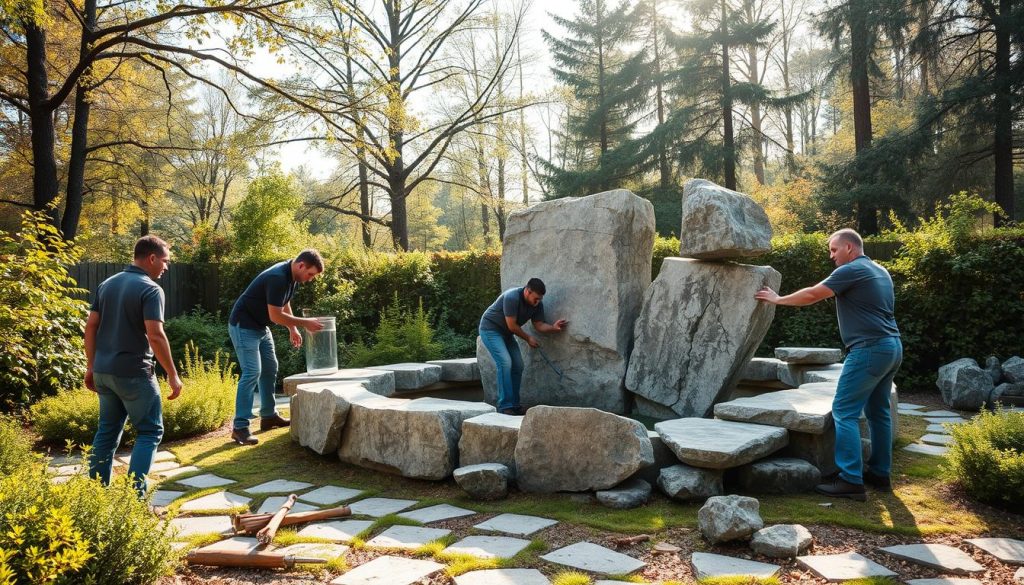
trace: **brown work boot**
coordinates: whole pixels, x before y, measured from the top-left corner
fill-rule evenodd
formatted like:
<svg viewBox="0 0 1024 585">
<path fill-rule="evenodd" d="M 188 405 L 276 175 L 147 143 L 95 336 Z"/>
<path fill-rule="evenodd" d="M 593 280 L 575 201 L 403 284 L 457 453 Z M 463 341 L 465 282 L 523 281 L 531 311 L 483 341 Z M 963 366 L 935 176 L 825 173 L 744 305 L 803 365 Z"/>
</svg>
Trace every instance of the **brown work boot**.
<svg viewBox="0 0 1024 585">
<path fill-rule="evenodd" d="M 244 428 L 242 429 L 233 429 L 231 435 L 231 439 L 239 445 L 248 446 L 256 445 L 259 441 L 256 437 L 252 436 L 248 428 Z"/>
<path fill-rule="evenodd" d="M 290 427 L 290 420 L 284 418 L 277 414 L 272 415 L 274 416 L 261 418 L 260 423 L 260 431 L 262 432 L 281 427 Z"/>
</svg>

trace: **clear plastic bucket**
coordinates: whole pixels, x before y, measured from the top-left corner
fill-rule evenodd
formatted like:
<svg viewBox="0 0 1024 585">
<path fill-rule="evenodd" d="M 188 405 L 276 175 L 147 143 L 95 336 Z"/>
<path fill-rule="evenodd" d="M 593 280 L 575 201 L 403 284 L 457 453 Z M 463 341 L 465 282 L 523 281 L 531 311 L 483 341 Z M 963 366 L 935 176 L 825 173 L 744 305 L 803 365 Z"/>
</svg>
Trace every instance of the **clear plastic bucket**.
<svg viewBox="0 0 1024 585">
<path fill-rule="evenodd" d="M 316 319 L 323 325 L 323 329 L 314 333 L 303 328 L 307 373 L 314 375 L 330 374 L 338 371 L 336 326 L 335 317 L 317 316 Z"/>
</svg>

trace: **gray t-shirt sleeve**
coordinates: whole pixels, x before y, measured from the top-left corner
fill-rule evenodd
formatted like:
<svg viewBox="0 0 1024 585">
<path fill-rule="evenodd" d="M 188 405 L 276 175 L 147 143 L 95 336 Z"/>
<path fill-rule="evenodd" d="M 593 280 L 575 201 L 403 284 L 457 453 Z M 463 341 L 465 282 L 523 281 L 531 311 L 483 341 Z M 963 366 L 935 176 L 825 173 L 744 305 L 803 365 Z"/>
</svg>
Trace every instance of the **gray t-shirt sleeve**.
<svg viewBox="0 0 1024 585">
<path fill-rule="evenodd" d="M 513 290 L 509 291 L 503 295 L 502 304 L 502 309 L 504 317 L 511 317 L 517 319 L 520 301 L 517 297 L 520 296 L 517 289 Z"/>
<path fill-rule="evenodd" d="M 144 320 L 159 321 L 164 322 L 164 314 L 165 298 L 163 289 L 158 286 L 147 289 L 142 296 L 142 308 Z"/>
<path fill-rule="evenodd" d="M 531 319 L 532 322 L 546 322 L 545 310 L 544 307 L 543 302 L 540 302 L 535 309 L 535 312 Z"/>
<path fill-rule="evenodd" d="M 846 264 L 835 269 L 829 277 L 825 279 L 822 283 L 837 295 L 844 293 L 860 278 L 860 271 L 855 268 L 852 264 Z"/>
</svg>

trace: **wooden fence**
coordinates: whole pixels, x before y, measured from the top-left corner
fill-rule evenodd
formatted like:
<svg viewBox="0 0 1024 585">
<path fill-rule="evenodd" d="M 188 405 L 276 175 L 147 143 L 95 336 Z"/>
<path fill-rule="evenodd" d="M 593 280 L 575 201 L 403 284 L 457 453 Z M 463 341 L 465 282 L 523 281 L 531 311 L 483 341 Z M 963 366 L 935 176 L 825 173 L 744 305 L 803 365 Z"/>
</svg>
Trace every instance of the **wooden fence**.
<svg viewBox="0 0 1024 585">
<path fill-rule="evenodd" d="M 165 290 L 165 318 L 177 317 L 190 311 L 195 307 L 201 307 L 210 312 L 216 312 L 218 308 L 219 278 L 219 267 L 214 264 L 171 264 L 166 272 L 157 282 Z M 123 270 L 126 265 L 121 263 L 99 262 L 83 262 L 69 269 L 69 275 L 76 280 L 80 288 L 88 290 L 91 296 L 102 281 Z"/>
</svg>

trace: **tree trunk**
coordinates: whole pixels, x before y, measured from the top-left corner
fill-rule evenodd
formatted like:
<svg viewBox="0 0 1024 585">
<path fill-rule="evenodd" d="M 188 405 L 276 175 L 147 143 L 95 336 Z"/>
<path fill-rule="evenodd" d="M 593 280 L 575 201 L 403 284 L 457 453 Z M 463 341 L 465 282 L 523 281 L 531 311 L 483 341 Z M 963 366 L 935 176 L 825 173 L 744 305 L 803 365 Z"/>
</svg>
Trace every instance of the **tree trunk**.
<svg viewBox="0 0 1024 585">
<path fill-rule="evenodd" d="M 519 109 L 519 138 L 522 190 L 522 201 L 524 205 L 529 205 L 528 165 L 527 144 L 526 138 L 527 128 L 525 120 L 525 108 Z M 516 40 L 519 71 L 519 95 L 520 103 L 524 102 L 524 88 L 522 59 L 520 49 L 520 38 L 517 34 Z"/>
<path fill-rule="evenodd" d="M 731 84 L 729 68 L 729 46 L 727 38 L 728 32 L 726 1 L 721 0 L 721 21 L 720 25 L 722 42 L 721 49 L 721 74 L 722 108 L 724 143 L 724 167 L 723 171 L 725 187 L 732 190 L 736 190 L 735 155 L 735 149 L 733 131 Z"/>
<path fill-rule="evenodd" d="M 652 16 L 653 22 L 652 31 L 654 55 L 655 84 L 658 126 L 663 126 L 665 122 L 665 111 L 664 96 L 659 38 L 659 25 L 657 0 L 652 0 Z M 663 191 L 669 189 L 671 178 L 671 171 L 664 139 L 660 139 L 657 146 L 659 169 L 659 185 Z"/>
<path fill-rule="evenodd" d="M 59 189 L 55 153 L 55 129 L 52 115 L 53 111 L 48 102 L 48 78 L 46 70 L 46 35 L 44 30 L 35 24 L 29 23 L 25 25 L 25 35 L 27 64 L 27 92 L 28 96 L 33 160 L 33 208 L 38 211 L 45 211 L 55 200 Z M 57 208 L 48 211 L 54 226 L 60 227 L 60 215 Z"/>
<path fill-rule="evenodd" d="M 84 180 L 88 139 L 88 124 L 90 112 L 90 106 L 84 80 L 79 80 L 76 91 L 72 137 L 68 167 L 65 209 L 62 225 L 62 231 L 65 239 L 75 239 L 84 201 Z M 84 60 L 88 53 L 97 22 L 97 11 L 96 0 L 85 0 L 83 7 L 84 20 L 80 42 L 80 59 Z"/>
<path fill-rule="evenodd" d="M 395 154 L 395 160 L 389 171 L 389 193 L 392 210 L 392 237 L 396 247 L 402 251 L 409 251 L 407 210 L 406 175 L 403 156 L 404 144 L 404 130 L 405 120 L 391 118 L 388 123 L 388 132 Z M 389 109 L 396 113 L 391 116 L 405 116 L 405 106 L 401 83 L 401 72 L 400 68 L 402 55 L 401 49 L 402 35 L 399 15 L 400 7 L 397 3 L 385 2 L 388 16 L 390 35 L 389 43 L 391 51 L 388 55 L 390 70 L 390 100 L 400 102 Z"/>
<path fill-rule="evenodd" d="M 994 200 L 1005 212 L 1009 221 L 1013 221 L 1015 217 L 1013 162 L 1013 115 L 1011 97 L 1010 77 L 1011 73 L 1010 46 L 1011 5 L 1013 0 L 999 0 L 999 17 L 995 24 L 995 38 L 996 42 L 994 71 L 995 93 L 993 101 L 995 123 L 993 145 L 993 151 L 995 168 L 994 185 Z M 996 216 L 995 224 L 998 228 L 1006 221 Z"/>
<path fill-rule="evenodd" d="M 870 88 L 869 84 L 868 69 L 869 52 L 868 41 L 866 0 L 852 0 L 850 4 L 851 62 L 850 76 L 853 95 L 853 109 L 856 153 L 860 154 L 871 146 L 872 134 Z M 862 235 L 873 235 L 879 233 L 875 207 L 868 202 L 860 201 L 857 209 L 858 229 Z"/>
<path fill-rule="evenodd" d="M 759 103 L 754 102 L 750 105 L 751 127 L 753 132 L 754 158 L 753 162 L 755 178 L 760 185 L 765 185 L 765 176 L 763 142 L 762 131 L 762 117 Z M 758 75 L 759 67 L 757 49 L 753 44 L 748 47 L 748 64 L 751 83 L 758 83 Z"/>
</svg>

